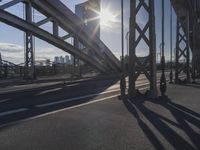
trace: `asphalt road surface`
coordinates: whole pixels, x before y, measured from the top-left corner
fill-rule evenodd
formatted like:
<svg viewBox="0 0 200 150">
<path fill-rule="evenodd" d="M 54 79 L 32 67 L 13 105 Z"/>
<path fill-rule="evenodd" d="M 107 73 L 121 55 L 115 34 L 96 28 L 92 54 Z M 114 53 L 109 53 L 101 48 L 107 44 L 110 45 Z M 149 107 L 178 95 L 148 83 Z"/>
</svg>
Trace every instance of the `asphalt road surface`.
<svg viewBox="0 0 200 150">
<path fill-rule="evenodd" d="M 199 109 L 199 92 L 200 84 L 192 85 L 189 87 L 185 86 L 169 85 L 168 93 L 170 97 L 160 101 L 149 100 L 127 104 L 123 101 L 120 101 L 118 97 L 120 92 L 118 79 L 107 79 L 102 80 L 93 80 L 86 82 L 67 85 L 61 84 L 42 86 L 18 90 L 5 90 L 0 95 L 0 110 L 0 150 L 62 150 L 121 150 L 146 149 L 150 150 L 159 149 L 183 149 L 196 150 L 200 148 L 199 139 L 200 132 Z M 137 87 L 142 91 L 148 89 L 148 82 L 142 75 L 137 82 Z M 159 83 L 159 74 L 158 75 L 158 85 Z"/>
<path fill-rule="evenodd" d="M 5 89 L 0 92 L 0 127 L 3 127 L 21 120 L 32 117 L 47 113 L 68 107 L 86 103 L 93 101 L 97 101 L 103 99 L 107 99 L 119 96 L 120 94 L 120 81 L 117 79 L 112 79 L 108 78 L 110 79 L 98 80 L 94 81 L 94 80 L 82 83 L 76 83 L 67 85 L 63 84 L 50 85 L 44 86 L 36 88 L 35 85 L 31 89 L 31 85 L 25 89 L 24 87 L 20 91 L 18 87 L 11 90 L 9 89 L 6 91 Z M 148 90 L 149 84 L 145 76 L 141 75 L 136 83 L 137 88 L 141 90 Z M 159 85 L 160 72 L 157 76 L 158 80 Z M 166 75 L 168 79 L 168 74 L 166 74 Z"/>
</svg>

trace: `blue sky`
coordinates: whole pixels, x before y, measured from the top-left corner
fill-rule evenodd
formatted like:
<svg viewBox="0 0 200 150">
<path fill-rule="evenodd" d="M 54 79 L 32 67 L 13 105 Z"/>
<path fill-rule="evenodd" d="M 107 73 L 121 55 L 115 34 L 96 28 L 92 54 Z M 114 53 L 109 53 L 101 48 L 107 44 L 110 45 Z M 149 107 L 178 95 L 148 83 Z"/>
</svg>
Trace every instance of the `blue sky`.
<svg viewBox="0 0 200 150">
<path fill-rule="evenodd" d="M 3 59 L 16 63 L 20 63 L 24 62 L 24 33 L 19 30 L 0 22 L 0 51 L 2 55 Z M 101 29 L 101 38 L 104 42 L 112 51 L 118 58 L 121 54 L 121 39 L 120 6 L 120 0 L 102 0 L 102 9 L 107 9 L 114 14 L 118 14 L 117 18 L 118 22 L 107 28 L 103 27 Z M 49 59 L 53 60 L 54 56 L 66 55 L 67 53 L 62 51 L 51 45 L 47 43 L 36 38 L 35 41 L 35 52 L 36 60 L 42 60 Z M 170 41 L 170 0 L 165 0 L 165 41 L 166 59 L 169 59 Z M 159 47 L 161 40 L 161 0 L 155 0 L 155 5 L 156 27 L 156 45 L 157 51 L 159 51 Z M 124 13 L 125 21 L 124 19 L 125 31 L 125 35 L 129 30 L 129 20 L 130 0 L 124 0 Z M 21 3 L 17 5 L 12 7 L 8 11 L 15 14 L 20 17 L 23 17 L 23 8 Z M 73 11 L 76 4 L 81 3 L 87 0 L 60 0 Z M 176 22 L 176 17 L 173 11 L 173 50 L 175 46 Z M 141 43 L 138 47 L 138 55 L 145 55 L 146 51 L 145 50 L 145 44 Z M 143 12 L 138 16 L 138 20 L 142 26 L 145 22 L 146 14 Z M 35 11 L 35 20 L 39 20 L 45 17 Z M 44 29 L 49 30 L 52 28 L 50 23 L 43 26 Z M 2 4 L 10 0 L 3 0 L 0 4 Z M 125 52 L 127 48 L 126 42 L 127 43 L 125 38 Z"/>
</svg>

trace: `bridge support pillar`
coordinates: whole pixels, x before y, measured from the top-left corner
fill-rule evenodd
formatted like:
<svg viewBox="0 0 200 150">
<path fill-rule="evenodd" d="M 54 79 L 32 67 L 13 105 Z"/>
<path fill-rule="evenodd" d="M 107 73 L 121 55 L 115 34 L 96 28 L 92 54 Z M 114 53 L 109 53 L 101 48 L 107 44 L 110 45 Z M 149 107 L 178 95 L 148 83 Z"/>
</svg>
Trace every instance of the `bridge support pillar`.
<svg viewBox="0 0 200 150">
<path fill-rule="evenodd" d="M 0 52 L 0 79 L 2 77 L 3 71 L 3 64 L 1 54 Z"/>
<path fill-rule="evenodd" d="M 193 36 L 192 34 L 193 38 L 193 44 L 192 59 L 192 78 L 194 83 L 196 79 L 196 73 L 197 65 L 196 64 L 198 60 L 197 60 L 196 45 L 196 37 L 197 39 L 196 35 L 196 31 L 197 33 L 196 28 L 196 21 L 194 21 L 193 28 Z"/>
<path fill-rule="evenodd" d="M 151 98 L 156 98 L 157 96 L 156 72 L 156 49 L 155 45 L 156 45 L 155 30 L 155 26 L 154 5 L 154 0 L 148 0 L 148 2 L 141 0 L 138 1 L 137 6 L 136 4 L 136 0 L 131 0 L 130 9 L 130 25 L 129 54 L 129 85 L 128 94 L 130 99 L 133 100 L 140 93 L 138 89 L 136 89 L 136 82 L 138 78 L 141 74 L 144 74 L 148 80 L 150 84 L 149 91 L 147 91 L 147 96 Z M 146 57 L 138 57 L 136 53 L 136 48 L 137 50 L 138 45 L 142 40 L 143 39 L 146 44 L 149 51 L 149 55 L 148 53 Z M 138 24 L 136 17 L 137 19 L 139 12 L 142 8 L 144 8 L 148 15 L 148 19 L 146 24 L 142 30 L 140 26 L 139 27 L 139 22 Z M 136 36 L 136 31 L 138 34 L 138 36 Z"/>
<path fill-rule="evenodd" d="M 73 75 L 80 77 L 81 77 L 81 62 L 79 58 L 80 57 L 74 56 L 73 57 Z M 74 46 L 77 48 L 81 49 L 83 46 L 79 41 L 77 37 L 74 37 Z"/>
<path fill-rule="evenodd" d="M 35 77 L 34 58 L 34 53 L 33 40 L 33 36 L 31 32 L 26 32 L 25 37 L 25 71 L 24 78 L 27 79 L 34 79 Z M 25 3 L 25 7 L 26 21 L 30 23 L 32 23 L 32 8 L 31 3 Z"/>
<path fill-rule="evenodd" d="M 186 83 L 190 82 L 190 65 L 189 67 L 190 59 L 189 42 L 189 14 L 188 12 L 186 16 L 178 17 L 177 20 L 177 25 L 176 50 L 176 61 L 175 78 L 175 83 L 178 84 L 182 83 Z M 184 80 L 180 79 L 180 75 L 182 75 L 185 74 L 186 76 L 186 78 Z M 185 29 L 184 27 L 185 25 Z"/>
</svg>

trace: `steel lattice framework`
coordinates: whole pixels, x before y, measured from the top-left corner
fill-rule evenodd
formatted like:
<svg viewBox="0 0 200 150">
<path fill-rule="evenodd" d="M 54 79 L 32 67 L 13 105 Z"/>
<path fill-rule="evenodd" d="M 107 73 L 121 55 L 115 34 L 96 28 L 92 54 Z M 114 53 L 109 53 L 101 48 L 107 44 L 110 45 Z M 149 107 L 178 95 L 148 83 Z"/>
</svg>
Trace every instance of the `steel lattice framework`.
<svg viewBox="0 0 200 150">
<path fill-rule="evenodd" d="M 26 77 L 34 77 L 34 57 L 33 36 L 41 39 L 79 58 L 83 61 L 89 64 L 96 69 L 101 72 L 105 73 L 110 72 L 114 72 L 118 73 L 121 71 L 120 62 L 105 45 L 98 37 L 91 37 L 91 32 L 86 27 L 82 25 L 81 20 L 68 8 L 61 2 L 57 0 L 47 0 L 43 1 L 37 0 L 12 0 L 0 6 L 0 21 L 1 21 L 9 25 L 19 29 L 26 33 L 26 53 L 25 57 L 26 65 L 25 64 L 26 70 Z M 83 50 L 74 46 L 74 45 L 67 42 L 66 40 L 73 37 L 77 37 L 80 42 L 87 48 L 91 49 L 95 53 L 97 60 L 87 54 L 83 52 Z M 26 18 L 24 19 L 10 13 L 6 9 L 18 4 L 21 3 L 25 4 L 25 8 Z M 36 10 L 40 13 L 45 16 L 45 19 L 35 22 L 32 19 L 32 14 L 31 10 Z M 40 27 L 47 23 L 52 23 L 52 32 L 49 32 Z M 63 29 L 67 34 L 63 36 L 59 35 L 59 28 Z"/>
<path fill-rule="evenodd" d="M 182 25 L 183 31 L 184 29 L 185 34 L 187 34 L 187 30 L 189 30 L 189 35 L 187 41 L 190 44 L 188 44 L 191 49 L 192 55 L 192 74 L 193 82 L 200 74 L 200 60 L 199 62 L 200 54 L 200 42 L 197 41 L 200 41 L 200 14 L 200 1 L 198 0 L 171 0 L 171 2 L 173 6 L 176 13 L 177 17 L 180 21 L 179 21 Z M 180 18 L 183 18 L 183 20 L 187 20 L 186 19 L 189 15 L 188 21 L 181 21 L 182 19 Z M 185 72 L 188 74 L 188 67 Z M 182 56 L 186 58 L 186 65 L 187 63 L 187 58 L 184 56 Z M 186 80 L 189 81 L 188 75 Z M 185 51 L 185 55 L 187 55 L 186 53 Z M 179 75 L 178 71 L 177 72 Z"/>
<path fill-rule="evenodd" d="M 129 44 L 130 42 L 129 59 L 129 96 L 131 99 L 137 96 L 138 91 L 136 88 L 136 81 L 141 74 L 144 73 L 150 84 L 150 88 L 149 97 L 155 98 L 157 95 L 156 74 L 156 63 L 155 34 L 155 26 L 154 5 L 154 0 L 148 0 L 147 3 L 143 0 L 139 0 L 137 6 L 136 4 L 136 0 L 133 0 L 129 2 L 131 2 L 130 9 L 130 17 L 130 39 Z M 139 43 L 142 39 L 144 40 L 147 45 L 149 49 L 149 54 L 148 56 L 144 58 L 144 61 L 140 61 L 142 60 L 136 55 L 136 49 Z M 146 24 L 142 30 L 136 19 L 137 16 L 139 12 L 143 7 L 148 14 L 148 16 L 149 16 Z M 138 32 L 138 37 L 136 37 L 136 32 Z"/>
<path fill-rule="evenodd" d="M 183 73 L 187 74 L 186 75 L 186 79 L 184 81 L 189 82 L 190 82 L 190 66 L 189 68 L 190 58 L 189 41 L 189 17 L 188 12 L 186 16 L 178 17 L 177 20 L 177 30 L 176 47 L 176 61 L 175 78 L 175 83 L 177 83 L 184 82 L 178 77 Z M 184 24 L 185 26 L 185 27 L 183 26 Z"/>
<path fill-rule="evenodd" d="M 34 50 L 33 46 L 34 48 L 33 41 L 33 37 L 31 32 L 26 32 L 25 37 L 26 48 L 25 51 L 25 74 L 24 78 L 27 79 L 34 79 L 35 70 L 34 69 L 34 53 L 33 48 Z M 32 8 L 31 3 L 25 3 L 26 20 L 28 23 L 32 23 Z"/>
</svg>

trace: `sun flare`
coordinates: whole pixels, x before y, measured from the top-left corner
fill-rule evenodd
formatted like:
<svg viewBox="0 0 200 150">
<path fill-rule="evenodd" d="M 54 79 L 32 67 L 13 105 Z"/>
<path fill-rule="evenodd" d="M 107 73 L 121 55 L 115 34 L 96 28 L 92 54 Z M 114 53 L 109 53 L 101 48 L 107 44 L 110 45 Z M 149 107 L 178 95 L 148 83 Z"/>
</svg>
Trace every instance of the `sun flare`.
<svg viewBox="0 0 200 150">
<path fill-rule="evenodd" d="M 115 15 L 111 12 L 108 10 L 102 10 L 99 15 L 100 19 L 100 25 L 105 26 L 111 26 L 112 24 L 113 23 L 117 21 L 116 16 L 117 15 Z"/>
</svg>

